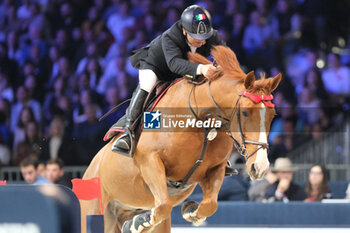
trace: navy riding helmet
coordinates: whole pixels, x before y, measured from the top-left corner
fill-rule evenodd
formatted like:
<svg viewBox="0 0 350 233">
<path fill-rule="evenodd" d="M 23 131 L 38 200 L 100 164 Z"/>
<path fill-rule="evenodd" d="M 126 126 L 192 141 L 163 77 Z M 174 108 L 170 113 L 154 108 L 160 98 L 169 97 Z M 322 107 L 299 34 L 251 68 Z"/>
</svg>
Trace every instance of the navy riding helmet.
<svg viewBox="0 0 350 233">
<path fill-rule="evenodd" d="M 210 38 L 212 36 L 213 32 L 211 16 L 209 12 L 207 10 L 200 6 L 196 5 L 191 5 L 184 10 L 181 16 L 181 20 L 182 26 L 189 35 L 194 38 L 200 40 L 206 40 Z"/>
</svg>

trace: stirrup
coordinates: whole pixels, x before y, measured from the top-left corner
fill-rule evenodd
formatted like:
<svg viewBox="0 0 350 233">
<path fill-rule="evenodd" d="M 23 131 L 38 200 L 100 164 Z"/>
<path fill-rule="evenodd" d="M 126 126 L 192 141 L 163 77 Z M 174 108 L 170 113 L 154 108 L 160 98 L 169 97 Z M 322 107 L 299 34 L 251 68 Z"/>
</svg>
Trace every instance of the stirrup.
<svg viewBox="0 0 350 233">
<path fill-rule="evenodd" d="M 135 149 L 134 137 L 131 131 L 127 128 L 123 129 L 125 130 L 124 134 L 122 135 L 113 142 L 112 147 L 112 151 L 125 156 L 132 158 L 134 153 Z M 129 145 L 127 141 L 128 139 L 130 140 L 130 144 Z M 121 144 L 117 146 L 118 143 L 122 143 Z M 127 139 L 124 138 L 127 137 Z M 125 146 L 124 148 L 122 147 Z"/>
<path fill-rule="evenodd" d="M 239 173 L 238 170 L 231 167 L 231 163 L 228 159 L 225 169 L 225 176 L 230 176 L 235 175 Z"/>
<path fill-rule="evenodd" d="M 128 135 L 126 134 L 121 135 L 115 142 L 114 142 L 112 146 L 112 150 L 116 152 L 116 148 L 117 148 L 128 151 L 130 150 L 130 139 Z"/>
</svg>

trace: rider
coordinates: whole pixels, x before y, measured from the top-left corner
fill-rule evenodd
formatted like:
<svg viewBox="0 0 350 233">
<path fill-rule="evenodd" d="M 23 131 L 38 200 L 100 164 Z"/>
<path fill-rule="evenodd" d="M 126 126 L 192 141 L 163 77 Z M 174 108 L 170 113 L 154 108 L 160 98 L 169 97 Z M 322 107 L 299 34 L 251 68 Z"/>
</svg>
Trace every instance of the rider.
<svg viewBox="0 0 350 233">
<path fill-rule="evenodd" d="M 202 75 L 206 77 L 208 73 L 216 69 L 212 64 L 198 64 L 187 61 L 187 54 L 189 51 L 198 53 L 206 57 L 210 56 L 210 51 L 213 45 L 225 45 L 225 43 L 221 38 L 217 31 L 212 28 L 212 22 L 210 13 L 202 7 L 197 5 L 191 5 L 184 10 L 181 16 L 181 20 L 178 21 L 162 34 L 153 40 L 150 44 L 145 47 L 135 51 L 133 55 L 129 58 L 133 66 L 139 70 L 139 84 L 134 92 L 128 109 L 125 127 L 129 130 L 132 124 L 141 113 L 144 102 L 146 98 L 158 79 L 164 81 L 172 81 L 177 78 L 185 76 L 190 77 L 195 80 L 197 76 Z M 113 143 L 112 150 L 116 152 L 119 151 L 124 151 L 127 153 L 131 148 L 131 139 L 128 133 L 124 133 Z"/>
</svg>

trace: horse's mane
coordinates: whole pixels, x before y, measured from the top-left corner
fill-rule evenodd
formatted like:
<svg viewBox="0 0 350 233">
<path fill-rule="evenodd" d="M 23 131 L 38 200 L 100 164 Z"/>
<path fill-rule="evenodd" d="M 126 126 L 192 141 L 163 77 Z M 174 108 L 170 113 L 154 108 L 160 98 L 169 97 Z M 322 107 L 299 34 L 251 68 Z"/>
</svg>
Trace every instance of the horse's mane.
<svg viewBox="0 0 350 233">
<path fill-rule="evenodd" d="M 213 73 L 208 75 L 208 80 L 212 81 L 225 75 L 228 75 L 233 78 L 239 80 L 243 80 L 246 75 L 240 67 L 239 63 L 235 54 L 230 48 L 223 46 L 214 46 L 211 52 L 214 58 L 218 65 L 219 65 L 217 70 Z M 196 63 L 205 64 L 211 64 L 213 63 L 201 55 L 197 53 L 191 53 L 191 51 L 188 55 L 189 61 Z"/>
</svg>

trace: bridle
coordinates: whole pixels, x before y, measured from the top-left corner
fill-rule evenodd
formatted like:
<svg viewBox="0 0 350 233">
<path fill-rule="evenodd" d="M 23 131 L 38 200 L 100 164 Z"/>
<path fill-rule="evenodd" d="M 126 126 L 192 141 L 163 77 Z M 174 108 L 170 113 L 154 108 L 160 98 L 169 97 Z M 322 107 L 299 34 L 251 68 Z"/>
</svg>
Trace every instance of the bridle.
<svg viewBox="0 0 350 233">
<path fill-rule="evenodd" d="M 237 100 L 230 115 L 230 118 L 225 118 L 220 108 L 216 103 L 210 90 L 210 83 L 208 80 L 204 79 L 200 81 L 190 80 L 186 79 L 193 85 L 189 94 L 188 99 L 188 104 L 190 110 L 197 120 L 201 120 L 195 112 L 192 107 L 190 101 L 193 90 L 196 85 L 202 84 L 207 81 L 208 85 L 208 90 L 209 96 L 216 110 L 216 112 L 209 109 L 202 110 L 202 113 L 207 113 L 203 116 L 206 120 L 209 117 L 214 117 L 223 122 L 223 126 L 225 130 L 227 135 L 233 140 L 235 147 L 241 156 L 243 156 L 246 161 L 253 155 L 261 149 L 267 149 L 268 151 L 269 146 L 267 143 L 256 141 L 246 140 L 242 130 L 242 126 L 240 114 L 240 101 L 241 97 L 246 97 L 250 99 L 256 103 L 263 102 L 266 106 L 270 107 L 274 107 L 274 104 L 267 102 L 273 99 L 273 95 L 265 96 L 259 96 L 245 91 L 241 91 Z M 182 181 L 173 181 L 167 178 L 167 186 L 175 188 L 184 188 L 192 175 L 195 171 L 201 164 L 203 161 L 207 146 L 211 130 L 216 130 L 215 128 L 209 129 L 204 128 L 204 136 L 202 149 L 199 157 L 193 166 Z M 236 114 L 241 137 L 241 144 L 234 138 L 231 132 L 231 122 L 233 119 L 234 114 Z M 247 144 L 257 145 L 258 148 L 249 154 L 246 148 Z"/>
<path fill-rule="evenodd" d="M 241 156 L 243 156 L 246 161 L 261 149 L 269 149 L 268 143 L 250 140 L 246 140 L 242 128 L 241 118 L 240 101 L 241 97 L 245 97 L 250 99 L 256 103 L 262 102 L 268 107 L 274 107 L 274 104 L 270 102 L 273 98 L 273 95 L 264 96 L 260 96 L 250 93 L 246 91 L 241 91 L 231 113 L 229 118 L 225 117 L 220 108 L 216 103 L 210 90 L 210 83 L 208 80 L 208 93 L 211 100 L 215 108 L 217 113 L 216 113 L 209 109 L 204 109 L 203 112 L 209 112 L 205 116 L 205 118 L 212 116 L 222 121 L 223 122 L 223 126 L 227 135 L 232 139 L 235 147 Z M 241 138 L 241 143 L 232 136 L 231 129 L 231 123 L 233 119 L 234 114 L 236 114 Z M 258 145 L 257 149 L 249 154 L 246 147 L 247 144 Z M 195 85 L 194 85 L 191 90 L 189 97 L 189 107 L 192 113 L 198 120 L 199 118 L 197 114 L 193 110 L 190 103 L 190 97 L 193 89 Z"/>
</svg>

